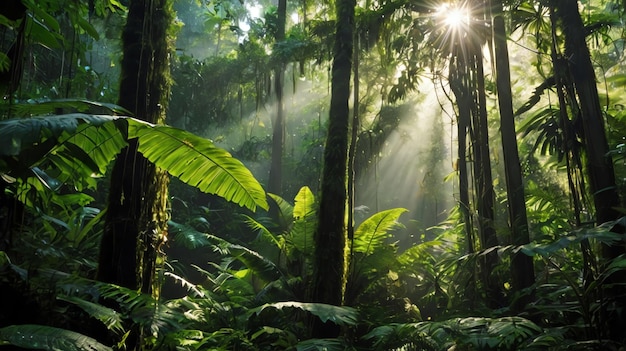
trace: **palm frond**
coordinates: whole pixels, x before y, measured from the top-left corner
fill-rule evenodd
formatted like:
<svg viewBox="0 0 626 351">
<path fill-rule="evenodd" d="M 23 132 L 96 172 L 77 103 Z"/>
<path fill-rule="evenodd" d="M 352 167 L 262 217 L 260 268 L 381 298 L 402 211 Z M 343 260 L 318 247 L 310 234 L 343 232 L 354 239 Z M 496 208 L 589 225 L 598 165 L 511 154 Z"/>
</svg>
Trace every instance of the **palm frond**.
<svg viewBox="0 0 626 351">
<path fill-rule="evenodd" d="M 57 111 L 62 110 L 76 111 L 82 113 L 91 112 L 89 113 L 124 115 L 131 115 L 132 113 L 126 109 L 118 105 L 81 99 L 56 99 L 50 100 L 2 105 L 2 108 L 11 112 L 7 113 L 12 116 L 23 117 L 27 117 L 35 115 L 58 115 Z"/>
<path fill-rule="evenodd" d="M 118 116 L 102 115 L 92 115 L 76 113 L 72 114 L 51 116 L 39 116 L 22 119 L 12 119 L 0 121 L 0 156 L 2 157 L 19 155 L 24 149 L 39 145 L 44 141 L 50 139 L 55 140 L 64 133 L 73 134 L 78 128 L 78 126 L 85 123 L 90 125 L 97 126 L 122 118 Z M 43 151 L 42 155 L 48 152 L 56 143 L 52 143 L 48 149 Z"/>
<path fill-rule="evenodd" d="M 188 291 L 193 293 L 196 297 L 204 297 L 205 295 L 196 285 L 190 282 L 186 279 L 172 272 L 164 272 L 164 276 L 171 278 L 176 282 L 180 284 L 184 288 Z"/>
<path fill-rule="evenodd" d="M 112 348 L 105 345 L 92 338 L 79 333 L 63 329 L 40 325 L 24 324 L 26 325 L 14 325 L 0 328 L 0 345 L 12 345 L 28 349 L 59 351 L 112 351 Z"/>
<path fill-rule="evenodd" d="M 142 121 L 126 117 L 75 113 L 55 116 L 44 116 L 0 121 L 0 172 L 19 178 L 33 177 L 32 167 L 47 161 L 55 165 L 61 172 L 62 176 L 58 181 L 89 179 L 92 173 L 103 173 L 106 166 L 125 144 L 128 139 L 139 138 L 139 150 L 146 158 L 182 181 L 205 192 L 217 195 L 254 211 L 259 207 L 267 210 L 268 204 L 264 190 L 248 169 L 238 160 L 234 158 L 226 151 L 215 146 L 211 141 L 182 130 L 166 126 L 155 126 Z"/>
<path fill-rule="evenodd" d="M 177 177 L 184 182 L 205 192 L 217 195 L 255 211 L 257 207 L 268 209 L 268 205 L 265 192 L 249 170 L 238 160 L 226 151 L 215 146 L 211 141 L 182 130 L 167 126 L 151 126 L 129 118 L 128 138 L 139 138 L 139 151 L 149 160 L 172 175 Z"/>
</svg>

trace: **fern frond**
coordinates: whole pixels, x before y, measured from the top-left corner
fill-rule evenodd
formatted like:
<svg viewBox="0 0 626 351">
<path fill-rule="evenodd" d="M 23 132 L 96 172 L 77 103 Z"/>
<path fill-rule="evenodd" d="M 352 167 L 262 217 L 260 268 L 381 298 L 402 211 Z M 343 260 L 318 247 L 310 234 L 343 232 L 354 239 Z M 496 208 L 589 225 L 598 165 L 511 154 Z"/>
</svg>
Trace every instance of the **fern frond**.
<svg viewBox="0 0 626 351">
<path fill-rule="evenodd" d="M 269 308 L 280 310 L 291 308 L 297 309 L 308 312 L 319 318 L 323 322 L 331 321 L 332 322 L 339 325 L 356 325 L 358 321 L 358 313 L 356 309 L 345 306 L 337 306 L 320 303 L 309 303 L 293 301 L 284 301 L 286 302 L 268 303 L 249 311 L 258 315 L 265 310 Z"/>
<path fill-rule="evenodd" d="M 76 305 L 86 312 L 92 317 L 97 319 L 105 325 L 107 329 L 112 330 L 119 334 L 123 334 L 125 331 L 119 313 L 112 309 L 93 302 L 87 301 L 77 297 L 71 296 L 57 296 L 57 299 Z"/>
<path fill-rule="evenodd" d="M 171 240 L 176 243 L 182 244 L 185 248 L 193 249 L 206 246 L 210 244 L 206 237 L 204 233 L 199 232 L 190 226 L 174 222 L 170 220 L 168 223 L 168 233 L 171 237 Z"/>
<path fill-rule="evenodd" d="M 396 208 L 377 213 L 365 220 L 357 229 L 354 235 L 353 250 L 366 255 L 370 254 L 382 246 L 390 235 L 389 231 L 394 228 L 400 225 L 397 221 L 400 216 L 408 210 L 401 208 Z"/>
<path fill-rule="evenodd" d="M 180 276 L 175 274 L 172 272 L 164 272 L 164 276 L 172 278 L 175 282 L 182 284 L 180 285 L 185 288 L 188 291 L 193 292 L 196 297 L 204 297 L 205 295 L 196 285 L 192 283 Z"/>
</svg>

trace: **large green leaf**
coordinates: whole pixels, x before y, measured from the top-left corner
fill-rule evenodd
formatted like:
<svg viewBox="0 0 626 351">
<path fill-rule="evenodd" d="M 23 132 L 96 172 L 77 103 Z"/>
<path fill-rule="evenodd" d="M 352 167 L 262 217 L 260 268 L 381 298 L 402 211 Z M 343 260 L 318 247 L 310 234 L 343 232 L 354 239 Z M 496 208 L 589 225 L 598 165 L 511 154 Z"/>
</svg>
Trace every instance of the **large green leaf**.
<svg viewBox="0 0 626 351">
<path fill-rule="evenodd" d="M 0 345 L 12 345 L 28 349 L 32 349 L 58 351 L 111 351 L 112 348 L 98 342 L 97 340 L 79 333 L 63 329 L 40 325 L 12 325 L 0 329 Z"/>
<path fill-rule="evenodd" d="M 314 196 L 310 189 L 306 186 L 301 188 L 295 198 L 293 213 L 294 226 L 289 234 L 288 240 L 292 243 L 295 249 L 307 256 L 312 256 L 314 249 L 314 233 L 317 221 L 316 210 L 317 210 Z"/>
<path fill-rule="evenodd" d="M 77 114 L 35 117 L 0 121 L 0 172 L 10 174 L 14 177 L 30 177 L 34 175 L 28 169 L 36 165 L 49 161 L 59 169 L 61 174 L 59 181 L 89 179 L 92 173 L 103 173 L 107 165 L 125 144 L 128 139 L 139 138 L 139 151 L 149 160 L 183 181 L 203 191 L 217 195 L 255 211 L 258 206 L 267 210 L 268 204 L 264 190 L 248 169 L 238 160 L 234 158 L 226 151 L 215 146 L 211 141 L 182 130 L 166 126 L 156 126 L 132 118 L 116 116 Z"/>
<path fill-rule="evenodd" d="M 390 235 L 390 230 L 400 225 L 397 221 L 400 216 L 408 210 L 401 208 L 396 208 L 379 212 L 366 219 L 358 228 L 354 234 L 353 250 L 368 255 L 375 251 L 382 246 Z"/>
<path fill-rule="evenodd" d="M 131 112 L 118 105 L 82 99 L 56 99 L 52 100 L 37 100 L 14 104 L 0 105 L 0 110 L 8 115 L 16 117 L 25 117 L 49 115 L 51 117 L 59 116 L 59 110 L 69 113 L 77 112 L 80 113 L 86 113 L 98 115 L 121 115 L 132 116 Z"/>
<path fill-rule="evenodd" d="M 139 138 L 139 151 L 150 161 L 187 183 L 205 192 L 217 195 L 255 211 L 257 207 L 268 209 L 268 204 L 264 190 L 248 169 L 228 152 L 215 146 L 210 140 L 202 138 L 186 131 L 167 126 L 151 126 L 129 118 L 128 138 Z"/>
<path fill-rule="evenodd" d="M 0 157 L 14 156 L 18 156 L 26 149 L 31 149 L 35 146 L 40 144 L 47 139 L 53 139 L 55 140 L 65 132 L 71 134 L 75 133 L 79 125 L 86 123 L 90 125 L 98 126 L 124 117 L 105 115 L 92 115 L 75 113 L 55 116 L 40 116 L 21 119 L 13 119 L 0 121 Z M 48 151 L 55 145 L 51 145 L 49 149 L 44 151 Z"/>
</svg>

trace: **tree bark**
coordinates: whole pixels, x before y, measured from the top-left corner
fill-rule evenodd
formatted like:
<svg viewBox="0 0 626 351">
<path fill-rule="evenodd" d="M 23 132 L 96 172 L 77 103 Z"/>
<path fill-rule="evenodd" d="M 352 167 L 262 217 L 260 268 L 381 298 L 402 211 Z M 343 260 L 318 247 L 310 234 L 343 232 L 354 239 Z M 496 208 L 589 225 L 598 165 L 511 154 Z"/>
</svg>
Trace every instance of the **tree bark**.
<svg viewBox="0 0 626 351">
<path fill-rule="evenodd" d="M 158 252 L 164 237 L 167 223 L 167 192 L 168 178 L 166 173 L 158 169 L 138 153 L 136 140 L 131 140 L 115 161 L 111 176 L 111 183 L 99 260 L 98 279 L 147 293 L 156 293 L 154 277 Z M 169 63 L 171 44 L 168 40 L 168 29 L 173 18 L 170 0 L 134 0 L 130 2 L 127 22 L 123 34 L 123 56 L 121 64 L 122 74 L 118 104 L 132 112 L 136 117 L 152 123 L 163 123 L 170 92 Z"/>
<path fill-rule="evenodd" d="M 596 77 L 585 38 L 585 28 L 579 13 L 577 3 L 566 0 L 556 0 L 556 13 L 561 22 L 565 43 L 565 55 L 568 61 L 569 70 L 580 105 L 580 115 L 582 121 L 587 162 L 586 166 L 590 182 L 590 189 L 593 195 L 596 223 L 600 224 L 618 219 L 621 215 L 617 209 L 621 205 L 616 185 L 612 159 L 608 154 L 609 150 L 600 101 L 598 95 Z M 622 245 L 604 246 L 604 254 L 607 259 L 614 258 L 625 252 Z"/>
<path fill-rule="evenodd" d="M 285 132 L 285 125 L 283 93 L 285 63 L 281 60 L 275 69 L 274 86 L 276 98 L 276 115 L 274 120 L 273 129 L 272 150 L 271 163 L 268 186 L 268 192 L 282 196 L 282 162 L 284 146 Z M 278 10 L 277 28 L 275 38 L 275 43 L 277 44 L 285 40 L 286 13 L 286 0 L 279 0 L 277 12 Z"/>
<path fill-rule="evenodd" d="M 502 10 L 502 4 L 498 1 L 492 1 L 493 27 L 493 36 L 496 72 L 496 85 L 500 115 L 502 144 L 505 170 L 509 221 L 513 245 L 520 246 L 530 242 L 524 190 L 516 134 L 511 92 L 509 59 L 506 38 L 506 32 Z M 534 284 L 535 278 L 532 257 L 520 253 L 516 253 L 512 255 L 511 267 L 513 291 L 518 292 Z M 525 307 L 527 299 L 521 299 L 514 307 L 519 310 Z"/>
<path fill-rule="evenodd" d="M 595 218 L 598 225 L 618 219 L 622 216 L 618 210 L 621 204 L 616 185 L 613 164 L 610 156 L 603 116 L 598 94 L 596 78 L 585 36 L 586 32 L 578 8 L 577 2 L 566 0 L 555 0 L 557 18 L 560 19 L 565 43 L 565 54 L 569 68 L 569 75 L 572 80 L 579 103 L 583 129 L 583 137 L 587 162 L 586 166 L 589 179 L 590 190 L 593 196 L 595 211 Z M 608 311 L 602 309 L 598 324 L 598 330 L 601 336 L 605 336 L 616 342 L 624 342 L 623 326 L 626 322 L 626 317 L 622 314 Z M 624 308 L 623 298 L 625 289 L 620 284 L 626 279 L 626 275 L 622 271 L 613 274 L 603 281 L 605 295 L 603 297 L 615 304 L 614 311 L 618 311 Z M 618 244 L 610 245 L 602 244 L 602 254 L 605 260 L 605 266 L 613 259 L 626 252 L 623 241 Z M 613 231 L 624 235 L 624 227 L 615 225 Z"/>
<path fill-rule="evenodd" d="M 314 271 L 312 291 L 312 301 L 336 305 L 343 304 L 343 293 L 345 282 L 346 209 L 347 195 L 347 162 L 349 131 L 349 112 L 350 82 L 352 61 L 355 0 L 338 0 L 336 5 L 337 19 L 332 71 L 331 104 L 330 103 L 328 134 L 324 151 L 324 163 L 321 188 L 318 225 L 315 234 L 316 251 L 314 261 Z M 339 328 L 330 322 L 322 323 L 316 320 L 313 326 L 313 336 L 319 338 L 331 338 L 339 335 Z"/>
</svg>

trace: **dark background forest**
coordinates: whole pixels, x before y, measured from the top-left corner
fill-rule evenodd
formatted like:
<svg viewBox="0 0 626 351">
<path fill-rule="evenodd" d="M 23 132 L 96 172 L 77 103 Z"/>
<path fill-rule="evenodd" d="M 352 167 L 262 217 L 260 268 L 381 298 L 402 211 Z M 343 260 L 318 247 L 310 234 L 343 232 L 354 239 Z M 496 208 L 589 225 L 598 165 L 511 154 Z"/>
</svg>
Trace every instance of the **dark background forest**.
<svg viewBox="0 0 626 351">
<path fill-rule="evenodd" d="M 626 346 L 626 206 L 626 144 L 625 1 L 612 0 L 474 0 L 441 2 L 432 0 L 298 0 L 3 0 L 0 13 L 0 350 L 624 350 Z"/>
</svg>

